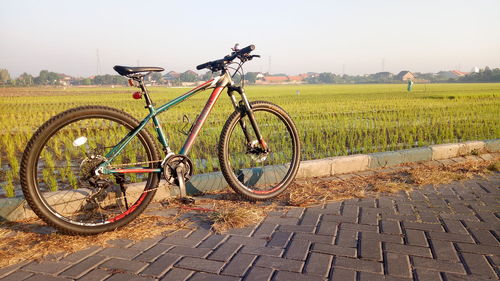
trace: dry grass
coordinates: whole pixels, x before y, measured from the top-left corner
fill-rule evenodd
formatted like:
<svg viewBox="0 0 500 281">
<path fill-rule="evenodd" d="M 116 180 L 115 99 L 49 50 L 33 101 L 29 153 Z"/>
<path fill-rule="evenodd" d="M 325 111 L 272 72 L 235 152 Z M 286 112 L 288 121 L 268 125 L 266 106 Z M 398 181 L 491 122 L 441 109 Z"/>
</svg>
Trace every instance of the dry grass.
<svg viewBox="0 0 500 281">
<path fill-rule="evenodd" d="M 0 267 L 1 267 L 27 260 L 35 260 L 62 252 L 67 253 L 72 253 L 89 247 L 93 245 L 106 246 L 110 240 L 117 239 L 124 239 L 139 240 L 156 236 L 170 229 L 178 229 L 188 227 L 189 221 L 182 221 L 172 218 L 142 215 L 126 226 L 116 230 L 92 236 L 75 236 L 56 233 L 43 234 L 39 232 L 40 227 L 46 227 L 40 220 L 28 220 L 16 223 L 4 223 L 0 224 Z"/>
<path fill-rule="evenodd" d="M 500 160 L 499 162 L 493 163 L 492 164 L 488 166 L 488 170 L 495 172 L 500 172 Z"/>
<path fill-rule="evenodd" d="M 489 173 L 492 171 L 498 171 L 500 161 L 496 160 L 494 161 L 473 161 L 455 164 L 447 166 L 427 166 L 420 164 L 409 164 L 405 166 L 399 171 L 384 173 L 377 173 L 373 175 L 364 177 L 354 177 L 344 180 L 335 178 L 327 179 L 314 179 L 301 183 L 295 183 L 290 187 L 289 192 L 281 197 L 281 200 L 285 202 L 285 205 L 303 207 L 334 200 L 341 200 L 349 198 L 361 198 L 369 195 L 378 196 L 382 193 L 392 193 L 409 190 L 412 184 L 420 185 L 449 183 L 453 181 L 469 179 L 475 176 L 481 176 Z"/>
<path fill-rule="evenodd" d="M 209 215 L 209 219 L 213 222 L 212 227 L 217 232 L 223 232 L 229 230 L 227 229 L 245 227 L 245 226 L 257 223 L 264 217 L 264 213 L 261 209 L 257 208 L 251 208 L 251 209 L 236 207 L 231 208 L 222 208 L 218 211 L 214 212 Z"/>
<path fill-rule="evenodd" d="M 451 183 L 453 181 L 470 179 L 474 176 L 483 176 L 491 172 L 491 167 L 498 167 L 500 162 L 498 160 L 494 161 L 470 161 L 442 167 L 431 167 L 420 165 L 408 170 L 410 182 L 419 185 Z"/>
<path fill-rule="evenodd" d="M 284 201 L 285 205 L 302 207 L 325 202 L 335 200 L 339 200 L 349 198 L 360 198 L 365 196 L 366 190 L 355 181 L 328 180 L 314 179 L 300 183 L 295 183 L 289 188 L 289 192 L 280 197 Z"/>
<path fill-rule="evenodd" d="M 278 205 L 274 202 L 270 201 L 266 202 L 251 202 L 244 200 L 232 191 L 226 190 L 215 193 L 207 194 L 204 199 L 198 201 L 200 204 L 211 205 L 213 212 L 208 212 L 204 218 L 212 225 L 212 229 L 217 233 L 222 233 L 232 228 L 241 228 L 258 223 L 266 216 L 267 212 L 275 209 Z"/>
<path fill-rule="evenodd" d="M 287 192 L 273 201 L 255 203 L 246 201 L 231 191 L 227 190 L 206 194 L 196 201 L 196 206 L 187 207 L 174 198 L 162 203 L 170 208 L 180 208 L 178 216 L 170 218 L 144 215 L 122 228 L 114 231 L 88 237 L 63 235 L 58 233 L 46 234 L 36 233 L 35 229 L 41 226 L 41 221 L 27 221 L 20 223 L 5 223 L 0 225 L 0 267 L 30 259 L 38 259 L 56 252 L 62 252 L 71 253 L 95 245 L 105 246 L 108 241 L 118 238 L 124 238 L 134 240 L 139 240 L 160 235 L 167 229 L 177 229 L 194 227 L 190 223 L 195 219 L 210 223 L 215 232 L 224 232 L 232 228 L 240 228 L 257 223 L 264 218 L 268 211 L 291 206 L 309 206 L 331 201 L 341 200 L 351 198 L 360 198 L 370 195 L 378 196 L 384 193 L 392 193 L 409 190 L 413 184 L 420 185 L 446 183 L 457 180 L 465 180 L 477 175 L 483 175 L 494 171 L 498 171 L 499 161 L 466 162 L 443 167 L 434 167 L 414 164 L 405 166 L 399 171 L 384 173 L 379 172 L 371 176 L 359 177 L 358 176 L 343 180 L 337 178 L 323 179 L 314 179 L 292 184 Z"/>
</svg>

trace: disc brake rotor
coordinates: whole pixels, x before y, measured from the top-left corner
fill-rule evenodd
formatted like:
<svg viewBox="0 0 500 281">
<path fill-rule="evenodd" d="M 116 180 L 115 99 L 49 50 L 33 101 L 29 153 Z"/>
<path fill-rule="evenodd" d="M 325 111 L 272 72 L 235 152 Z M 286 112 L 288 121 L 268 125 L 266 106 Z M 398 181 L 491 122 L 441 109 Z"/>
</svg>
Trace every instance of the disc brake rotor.
<svg viewBox="0 0 500 281">
<path fill-rule="evenodd" d="M 247 145 L 247 154 L 250 154 L 250 156 L 255 162 L 260 163 L 266 160 L 269 154 L 269 153 L 265 151 L 259 146 L 259 142 L 256 140 L 254 140 Z"/>
</svg>

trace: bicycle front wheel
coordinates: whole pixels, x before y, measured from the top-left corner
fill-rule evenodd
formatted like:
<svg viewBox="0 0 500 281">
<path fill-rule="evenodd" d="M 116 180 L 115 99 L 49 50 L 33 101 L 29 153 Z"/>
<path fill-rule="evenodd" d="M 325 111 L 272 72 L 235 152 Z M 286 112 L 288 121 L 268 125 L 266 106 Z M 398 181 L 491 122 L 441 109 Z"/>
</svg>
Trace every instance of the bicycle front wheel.
<svg viewBox="0 0 500 281">
<path fill-rule="evenodd" d="M 129 222 L 141 213 L 153 197 L 159 181 L 159 173 L 120 173 L 109 175 L 97 175 L 94 170 L 105 161 L 109 151 L 124 137 L 140 124 L 136 119 L 122 111 L 108 107 L 96 106 L 86 106 L 68 110 L 53 117 L 39 128 L 28 143 L 22 159 L 20 173 L 22 189 L 28 203 L 34 212 L 48 224 L 68 234 L 94 234 L 115 229 Z M 113 167 L 122 167 L 139 162 L 150 168 L 155 168 L 160 158 L 152 137 L 146 130 L 141 130 L 137 136 L 131 140 L 111 163 Z"/>
<path fill-rule="evenodd" d="M 300 143 L 296 128 L 290 116 L 280 107 L 271 103 L 262 101 L 257 101 L 250 104 L 261 134 L 268 147 L 267 151 L 262 150 L 247 115 L 237 110 L 230 116 L 222 130 L 219 145 L 219 159 L 223 175 L 232 189 L 249 200 L 264 200 L 272 198 L 283 192 L 294 179 L 299 167 L 300 157 Z"/>
</svg>

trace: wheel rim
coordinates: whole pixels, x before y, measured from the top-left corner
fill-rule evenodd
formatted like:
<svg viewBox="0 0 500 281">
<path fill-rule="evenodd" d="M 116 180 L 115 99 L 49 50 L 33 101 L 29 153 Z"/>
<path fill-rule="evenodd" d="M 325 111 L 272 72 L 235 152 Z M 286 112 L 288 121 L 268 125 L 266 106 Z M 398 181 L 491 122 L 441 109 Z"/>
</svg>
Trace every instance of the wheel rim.
<svg viewBox="0 0 500 281">
<path fill-rule="evenodd" d="M 126 182 L 125 187 L 125 194 L 123 194 L 115 176 L 110 175 L 101 178 L 110 183 L 107 187 L 99 188 L 91 183 L 94 168 L 104 161 L 107 153 L 115 145 L 129 132 L 132 127 L 122 120 L 109 116 L 96 116 L 79 118 L 58 126 L 46 140 L 36 158 L 36 168 L 33 172 L 35 191 L 46 209 L 56 217 L 72 224 L 87 226 L 97 226 L 112 223 L 122 219 L 134 211 L 145 199 L 154 174 L 121 174 Z M 116 166 L 138 162 L 152 161 L 154 157 L 153 152 L 149 150 L 145 141 L 139 133 L 110 165 Z"/>
<path fill-rule="evenodd" d="M 230 136 L 226 145 L 227 158 L 230 168 L 230 172 L 236 183 L 245 190 L 256 195 L 265 195 L 273 193 L 286 186 L 292 175 L 296 160 L 298 151 L 296 148 L 296 140 L 293 133 L 292 124 L 281 116 L 278 112 L 270 109 L 256 108 L 253 111 L 257 123 L 264 140 L 269 148 L 269 152 L 265 153 L 261 150 L 255 150 L 254 147 L 260 147 L 252 127 L 247 116 L 241 117 L 234 121 L 229 132 Z M 240 118 L 244 120 L 251 139 L 249 146 L 239 123 Z"/>
</svg>

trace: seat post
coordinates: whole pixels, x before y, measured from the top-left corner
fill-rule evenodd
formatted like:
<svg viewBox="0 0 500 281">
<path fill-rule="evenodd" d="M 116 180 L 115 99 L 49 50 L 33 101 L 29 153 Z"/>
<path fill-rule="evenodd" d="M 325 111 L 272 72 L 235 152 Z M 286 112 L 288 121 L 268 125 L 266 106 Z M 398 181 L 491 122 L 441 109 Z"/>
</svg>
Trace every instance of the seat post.
<svg viewBox="0 0 500 281">
<path fill-rule="evenodd" d="M 139 81 L 139 87 L 140 87 L 142 92 L 145 97 L 146 105 L 147 105 L 146 108 L 150 108 L 150 111 L 153 104 L 153 103 L 150 97 L 146 87 L 144 83 L 144 78 L 145 77 L 141 76 Z"/>
</svg>

